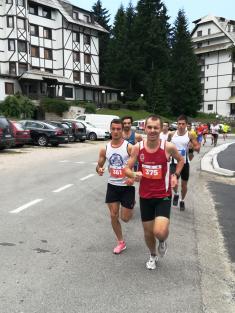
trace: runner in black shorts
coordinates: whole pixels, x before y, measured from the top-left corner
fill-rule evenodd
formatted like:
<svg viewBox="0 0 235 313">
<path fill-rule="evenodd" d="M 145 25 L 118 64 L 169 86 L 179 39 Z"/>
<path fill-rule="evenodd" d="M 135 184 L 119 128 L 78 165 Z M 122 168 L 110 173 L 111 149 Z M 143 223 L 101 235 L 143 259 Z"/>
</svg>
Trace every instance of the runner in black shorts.
<svg viewBox="0 0 235 313">
<path fill-rule="evenodd" d="M 171 196 L 163 198 L 154 198 L 150 199 L 140 198 L 140 204 L 141 218 L 142 222 L 144 222 L 151 221 L 160 216 L 170 219 L 171 205 Z"/>
<path fill-rule="evenodd" d="M 122 138 L 123 127 L 122 120 L 116 119 L 111 122 L 110 128 L 112 139 L 107 145 L 100 150 L 98 163 L 96 169 L 99 176 L 102 176 L 104 172 L 104 165 L 107 159 L 109 174 L 107 190 L 105 202 L 107 203 L 110 212 L 111 224 L 117 239 L 117 246 L 113 249 L 113 253 L 119 254 L 126 249 L 126 244 L 123 238 L 122 229 L 119 217 L 119 212 L 122 221 L 127 222 L 132 218 L 135 201 L 135 187 L 133 186 L 134 180 L 126 178 L 124 169 L 131 153 L 132 145 Z"/>
<path fill-rule="evenodd" d="M 185 181 L 188 181 L 189 180 L 190 168 L 189 163 L 185 163 L 183 168 L 180 174 L 181 179 Z M 170 166 L 171 170 L 171 174 L 174 174 L 176 171 L 176 164 L 173 164 L 173 162 Z"/>
</svg>

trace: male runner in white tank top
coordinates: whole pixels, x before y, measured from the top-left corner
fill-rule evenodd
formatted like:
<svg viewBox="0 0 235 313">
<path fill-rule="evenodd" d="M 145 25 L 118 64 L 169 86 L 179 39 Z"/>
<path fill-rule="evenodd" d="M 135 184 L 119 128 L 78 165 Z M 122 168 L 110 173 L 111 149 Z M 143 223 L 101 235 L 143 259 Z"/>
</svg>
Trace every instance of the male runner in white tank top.
<svg viewBox="0 0 235 313">
<path fill-rule="evenodd" d="M 191 149 L 198 152 L 200 151 L 200 145 L 198 142 L 187 129 L 188 120 L 185 115 L 180 115 L 177 120 L 177 130 L 169 133 L 168 140 L 175 144 L 182 157 L 184 158 L 184 165 L 183 169 L 180 174 L 181 180 L 181 193 L 180 210 L 183 211 L 185 210 L 185 205 L 184 200 L 187 193 L 187 186 L 189 178 L 190 167 L 189 166 L 190 161 L 189 160 L 189 143 L 191 143 Z M 174 188 L 175 193 L 173 199 L 173 206 L 178 206 L 179 196 L 178 191 L 178 187 Z M 174 159 L 172 159 L 171 168 L 171 172 L 174 173 L 176 167 L 177 161 Z"/>
<path fill-rule="evenodd" d="M 122 121 L 118 119 L 112 120 L 110 128 L 112 139 L 105 147 L 101 148 L 97 165 L 96 170 L 99 176 L 103 176 L 104 172 L 104 165 L 107 159 L 108 164 L 109 176 L 105 202 L 106 202 L 110 211 L 111 223 L 112 227 L 117 239 L 117 245 L 112 252 L 115 254 L 119 254 L 126 249 L 126 244 L 123 238 L 122 229 L 119 219 L 119 212 L 121 209 L 120 216 L 123 222 L 128 222 L 132 216 L 135 202 L 135 190 L 134 183 L 134 179 L 126 178 L 124 169 L 131 153 L 132 145 L 122 138 L 123 126 Z"/>
</svg>

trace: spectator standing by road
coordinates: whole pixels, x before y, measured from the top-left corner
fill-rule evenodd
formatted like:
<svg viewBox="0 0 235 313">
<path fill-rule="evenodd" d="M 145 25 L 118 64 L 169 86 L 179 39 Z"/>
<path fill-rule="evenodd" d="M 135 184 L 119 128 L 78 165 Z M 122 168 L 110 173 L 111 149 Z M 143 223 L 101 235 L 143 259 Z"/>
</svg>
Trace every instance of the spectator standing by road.
<svg viewBox="0 0 235 313">
<path fill-rule="evenodd" d="M 145 131 L 147 138 L 133 147 L 132 152 L 125 171 L 127 177 L 132 178 L 140 182 L 139 190 L 141 217 L 144 231 L 145 241 L 150 253 L 149 259 L 146 263 L 146 268 L 151 270 L 155 269 L 158 258 L 156 251 L 156 239 L 159 239 L 158 251 L 159 255 L 163 257 L 167 250 L 167 245 L 166 240 L 169 234 L 170 215 L 171 203 L 171 187 L 175 187 L 177 184 L 177 179 L 183 166 L 184 162 L 182 158 L 173 144 L 160 139 L 160 133 L 162 129 L 162 122 L 159 116 L 151 115 L 146 119 L 145 126 Z M 175 174 L 170 176 L 169 160 L 172 155 L 178 162 Z M 139 172 L 133 172 L 132 169 L 137 159 L 139 163 Z"/>
<path fill-rule="evenodd" d="M 126 244 L 123 237 L 121 224 L 119 220 L 119 212 L 122 221 L 127 222 L 131 219 L 135 201 L 135 189 L 133 185 L 134 181 L 133 179 L 126 179 L 124 169 L 131 152 L 132 145 L 122 138 L 123 126 L 121 119 L 114 119 L 111 123 L 110 130 L 112 138 L 108 144 L 100 150 L 98 162 L 96 169 L 99 176 L 104 175 L 104 165 L 107 159 L 108 164 L 109 176 L 105 202 L 107 203 L 110 213 L 112 227 L 117 239 L 117 245 L 112 252 L 115 254 L 119 254 L 126 249 Z"/>
</svg>

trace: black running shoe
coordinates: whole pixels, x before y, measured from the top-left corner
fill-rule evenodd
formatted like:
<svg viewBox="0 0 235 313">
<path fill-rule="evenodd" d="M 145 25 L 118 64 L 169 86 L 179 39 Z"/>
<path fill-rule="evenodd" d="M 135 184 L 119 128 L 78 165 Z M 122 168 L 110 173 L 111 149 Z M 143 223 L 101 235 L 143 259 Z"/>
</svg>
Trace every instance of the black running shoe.
<svg viewBox="0 0 235 313">
<path fill-rule="evenodd" d="M 184 201 L 180 201 L 180 211 L 184 211 L 185 209 L 185 205 Z"/>
<path fill-rule="evenodd" d="M 172 205 L 173 203 L 173 206 L 177 207 L 178 205 L 179 198 L 179 194 L 174 194 L 173 200 Z"/>
</svg>

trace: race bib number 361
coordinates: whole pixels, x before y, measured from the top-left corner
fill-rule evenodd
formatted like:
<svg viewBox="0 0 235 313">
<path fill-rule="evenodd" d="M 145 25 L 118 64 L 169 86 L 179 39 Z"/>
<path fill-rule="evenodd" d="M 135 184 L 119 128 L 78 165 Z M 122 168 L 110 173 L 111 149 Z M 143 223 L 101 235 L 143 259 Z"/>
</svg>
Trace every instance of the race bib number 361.
<svg viewBox="0 0 235 313">
<path fill-rule="evenodd" d="M 110 173 L 111 177 L 118 178 L 123 178 L 125 177 L 124 170 L 122 167 L 121 169 L 119 168 L 120 169 L 110 167 Z"/>
<path fill-rule="evenodd" d="M 149 166 L 151 165 L 144 165 L 143 163 L 142 167 L 142 171 L 143 177 L 151 179 L 162 179 L 162 165 L 155 165 Z"/>
</svg>

